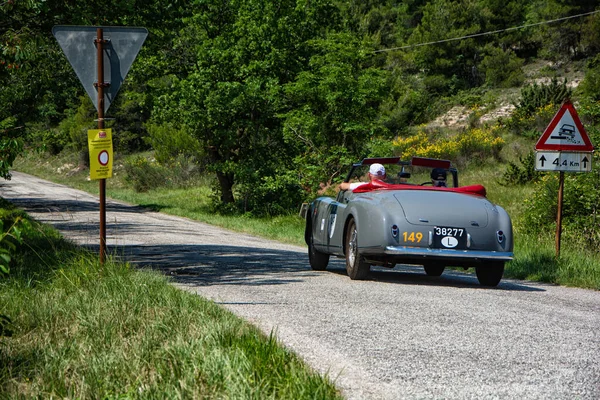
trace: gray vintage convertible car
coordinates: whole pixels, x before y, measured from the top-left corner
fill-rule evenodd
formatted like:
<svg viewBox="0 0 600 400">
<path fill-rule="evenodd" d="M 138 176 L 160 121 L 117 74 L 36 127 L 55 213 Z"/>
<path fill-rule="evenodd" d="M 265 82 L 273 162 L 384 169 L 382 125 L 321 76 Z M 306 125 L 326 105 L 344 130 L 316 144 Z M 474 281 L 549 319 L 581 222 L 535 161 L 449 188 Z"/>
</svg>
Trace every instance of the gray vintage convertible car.
<svg viewBox="0 0 600 400">
<path fill-rule="evenodd" d="M 313 270 L 326 270 L 331 255 L 345 258 L 347 273 L 352 280 L 366 278 L 372 265 L 392 267 L 397 263 L 423 265 L 427 275 L 438 276 L 442 274 L 446 266 L 474 267 L 480 284 L 487 286 L 496 286 L 502 278 L 505 262 L 513 259 L 513 239 L 511 218 L 503 208 L 490 202 L 486 197 L 486 190 L 482 185 L 458 186 L 458 172 L 449 161 L 415 157 L 409 161 L 393 158 L 369 158 L 353 165 L 344 182 L 355 179 L 364 181 L 365 173 L 372 164 L 384 164 L 388 173 L 384 181 L 373 181 L 361 185 L 351 190 L 340 191 L 336 199 L 321 196 L 310 204 L 306 213 L 305 240 L 308 246 L 310 264 Z M 433 187 L 429 172 L 434 170 L 449 178 L 447 187 Z"/>
</svg>

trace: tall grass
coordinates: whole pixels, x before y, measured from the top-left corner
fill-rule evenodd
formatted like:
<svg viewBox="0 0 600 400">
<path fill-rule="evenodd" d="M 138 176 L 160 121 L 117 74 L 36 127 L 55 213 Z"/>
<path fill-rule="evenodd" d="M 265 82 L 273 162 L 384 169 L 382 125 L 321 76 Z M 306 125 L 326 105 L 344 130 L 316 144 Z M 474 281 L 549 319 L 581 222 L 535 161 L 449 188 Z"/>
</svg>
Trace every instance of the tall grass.
<svg viewBox="0 0 600 400">
<path fill-rule="evenodd" d="M 27 246 L 21 249 L 9 276 L 0 279 L 0 314 L 12 318 L 12 337 L 0 337 L 0 398 L 137 398 L 141 399 L 190 398 L 245 398 L 328 399 L 341 398 L 331 382 L 310 370 L 297 356 L 279 345 L 274 336 L 266 337 L 256 328 L 244 322 L 226 310 L 203 298 L 174 288 L 164 276 L 148 271 L 138 271 L 125 264 L 110 260 L 100 267 L 95 256 L 64 241 L 52 229 L 31 223 L 25 235 Z"/>
<path fill-rule="evenodd" d="M 516 238 L 515 259 L 507 264 L 504 276 L 513 278 L 536 281 L 600 290 L 600 262 L 593 252 L 562 242 L 560 256 L 556 257 L 555 237 L 548 235 L 540 236 L 520 236 Z"/>
</svg>

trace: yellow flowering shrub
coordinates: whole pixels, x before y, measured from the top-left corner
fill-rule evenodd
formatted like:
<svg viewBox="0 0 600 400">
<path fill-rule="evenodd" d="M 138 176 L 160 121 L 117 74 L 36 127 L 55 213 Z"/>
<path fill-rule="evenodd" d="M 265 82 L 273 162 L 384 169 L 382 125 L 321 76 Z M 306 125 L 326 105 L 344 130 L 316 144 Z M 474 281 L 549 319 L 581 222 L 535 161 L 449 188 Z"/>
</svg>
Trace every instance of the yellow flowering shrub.
<svg viewBox="0 0 600 400">
<path fill-rule="evenodd" d="M 415 135 L 408 137 L 395 139 L 392 144 L 394 149 L 394 153 L 403 159 L 407 159 L 414 156 L 449 159 L 454 160 L 461 156 L 469 156 L 476 154 L 483 157 L 488 156 L 492 156 L 497 157 L 504 144 L 504 140 L 498 136 L 499 126 L 482 128 L 475 128 L 460 133 L 452 137 L 446 137 L 436 140 L 422 130 Z"/>
</svg>

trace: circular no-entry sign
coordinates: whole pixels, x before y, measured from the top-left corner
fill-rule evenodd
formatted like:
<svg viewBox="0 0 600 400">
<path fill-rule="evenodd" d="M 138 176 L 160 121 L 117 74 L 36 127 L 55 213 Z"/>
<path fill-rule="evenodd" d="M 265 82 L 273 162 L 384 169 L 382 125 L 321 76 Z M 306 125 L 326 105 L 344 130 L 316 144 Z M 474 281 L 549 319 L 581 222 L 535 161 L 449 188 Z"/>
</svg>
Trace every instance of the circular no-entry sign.
<svg viewBox="0 0 600 400">
<path fill-rule="evenodd" d="M 99 153 L 98 158 L 99 163 L 103 166 L 105 166 L 108 164 L 109 160 L 109 155 L 107 151 L 105 150 L 104 150 Z"/>
</svg>

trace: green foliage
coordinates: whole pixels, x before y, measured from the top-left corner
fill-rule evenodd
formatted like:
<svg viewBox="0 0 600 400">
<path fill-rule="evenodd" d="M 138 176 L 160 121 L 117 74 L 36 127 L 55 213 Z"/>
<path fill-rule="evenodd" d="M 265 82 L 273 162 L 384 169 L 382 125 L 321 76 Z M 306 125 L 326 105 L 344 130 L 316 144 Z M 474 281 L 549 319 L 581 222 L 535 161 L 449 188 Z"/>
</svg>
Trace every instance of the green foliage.
<svg viewBox="0 0 600 400">
<path fill-rule="evenodd" d="M 10 170 L 16 158 L 23 150 L 23 141 L 14 133 L 19 129 L 14 127 L 14 118 L 8 118 L 3 121 L 0 121 L 0 132 L 2 136 L 0 136 L 0 177 L 7 180 L 11 178 Z"/>
<path fill-rule="evenodd" d="M 497 159 L 505 141 L 500 137 L 501 127 L 495 126 L 493 127 L 477 128 L 466 130 L 457 134 L 450 132 L 444 137 L 440 137 L 442 132 L 438 130 L 431 132 L 420 130 L 414 135 L 406 137 L 399 137 L 393 141 L 394 153 L 404 159 L 408 159 L 414 156 L 448 159 L 457 165 L 465 165 L 469 163 L 480 163 L 491 157 Z"/>
<path fill-rule="evenodd" d="M 584 80 L 580 84 L 577 89 L 577 92 L 583 96 L 593 101 L 600 101 L 600 54 L 594 57 L 587 62 Z"/>
<path fill-rule="evenodd" d="M 596 172 L 577 174 L 565 174 L 565 184 L 563 194 L 563 202 L 562 219 L 563 233 L 573 241 L 590 250 L 597 251 L 600 247 L 600 193 L 597 189 L 600 185 L 600 175 Z M 536 191 L 533 197 L 526 200 L 526 209 L 524 219 L 527 232 L 534 233 L 553 231 L 555 224 L 557 211 L 558 173 L 544 176 L 536 185 Z M 595 157 L 594 162 L 598 162 L 599 158 Z"/>
<path fill-rule="evenodd" d="M 57 155 L 65 149 L 69 147 L 71 143 L 71 136 L 69 130 L 64 128 L 69 124 L 64 120 L 59 127 L 46 129 L 48 128 L 38 125 L 29 127 L 28 140 L 29 145 L 36 146 L 36 150 L 46 151 L 51 155 Z"/>
<path fill-rule="evenodd" d="M 525 78 L 522 68 L 524 63 L 522 59 L 518 58 L 512 50 L 504 50 L 488 44 L 485 49 L 487 54 L 480 63 L 480 69 L 485 77 L 485 84 L 490 87 L 498 87 L 503 88 L 520 86 L 523 82 Z"/>
<path fill-rule="evenodd" d="M 6 221 L 0 220 L 0 275 L 9 273 L 9 265 L 12 259 L 12 255 L 17 249 L 17 245 L 22 243 L 22 229 L 26 224 L 21 217 L 17 217 L 12 221 Z M 4 226 L 5 222 L 13 223 L 4 231 Z"/>
<path fill-rule="evenodd" d="M 23 243 L 22 230 L 27 225 L 20 215 L 15 217 L 1 209 L 2 213 L 0 215 L 0 280 L 5 275 L 9 274 L 10 268 L 10 264 L 17 249 L 17 245 Z M 5 336 L 12 336 L 13 333 L 12 328 L 13 324 L 11 318 L 0 313 L 0 337 Z M 5 224 L 10 225 L 5 231 Z M 6 203 L 2 201 L 0 207 Z"/>
<path fill-rule="evenodd" d="M 150 159 L 141 155 L 137 155 L 123 163 L 126 175 L 125 180 L 132 185 L 136 192 L 147 192 L 151 190 L 162 188 L 182 188 L 189 187 L 197 183 L 200 176 L 200 171 L 195 160 L 180 155 L 170 161 L 168 165 L 160 164 L 156 160 Z"/>
<path fill-rule="evenodd" d="M 408 127 L 424 123 L 437 114 L 434 108 L 434 96 L 424 90 L 423 82 L 407 76 L 400 76 L 396 77 L 389 77 L 389 94 L 380 107 L 380 115 L 381 123 L 386 127 L 388 131 L 395 134 L 406 133 Z"/>
<path fill-rule="evenodd" d="M 239 202 L 238 209 L 247 212 L 254 216 L 260 217 L 282 215 L 288 214 L 292 210 L 297 210 L 302 202 L 305 200 L 306 194 L 298 182 L 298 176 L 290 171 L 283 171 L 282 175 L 270 176 L 265 177 L 257 185 L 245 183 L 237 185 L 236 192 L 239 193 Z"/>
<path fill-rule="evenodd" d="M 535 170 L 535 152 L 530 152 L 523 156 L 519 157 L 520 166 L 511 161 L 508 165 L 506 170 L 503 175 L 501 180 L 501 184 L 506 185 L 522 185 L 535 182 L 540 178 L 541 174 Z"/>
<path fill-rule="evenodd" d="M 310 58 L 310 68 L 300 73 L 296 81 L 287 85 L 285 89 L 288 100 L 293 106 L 291 111 L 283 114 L 285 140 L 295 147 L 298 154 L 294 160 L 301 177 L 301 184 L 313 192 L 317 191 L 321 182 L 331 183 L 333 178 L 338 177 L 348 164 L 365 155 L 365 146 L 372 137 L 386 133 L 384 129 L 377 121 L 377 110 L 384 98 L 386 89 L 385 73 L 366 64 L 366 51 L 360 50 L 362 45 L 349 35 L 330 35 L 329 37 L 311 42 L 314 55 Z"/>
<path fill-rule="evenodd" d="M 589 16 L 584 19 L 575 20 L 558 24 L 543 24 L 533 29 L 528 30 L 529 34 L 527 41 L 537 48 L 537 55 L 545 59 L 561 61 L 580 58 L 586 54 L 595 54 L 592 46 L 586 46 L 594 41 L 595 33 L 591 32 L 594 27 L 594 19 L 598 16 Z M 598 5 L 596 1 L 560 0 L 534 0 L 529 2 L 525 16 L 527 24 L 533 24 L 562 17 L 594 11 Z"/>
<path fill-rule="evenodd" d="M 547 84 L 539 84 L 535 83 L 522 88 L 520 99 L 515 105 L 515 109 L 511 117 L 507 123 L 507 127 L 515 134 L 527 137 L 534 138 L 538 137 L 547 126 L 556 112 L 564 101 L 571 98 L 572 94 L 572 90 L 567 85 L 566 79 L 560 83 L 556 77 Z"/>
<path fill-rule="evenodd" d="M 204 158 L 204 154 L 202 146 L 198 139 L 182 128 L 176 128 L 172 123 L 166 123 L 160 125 L 149 123 L 146 127 L 148 131 L 147 143 L 151 145 L 157 162 L 164 165 L 168 165 L 181 156 L 185 158 L 196 160 L 197 163 L 201 163 Z"/>
<path fill-rule="evenodd" d="M 258 0 L 242 3 L 207 2 L 206 7 L 200 7 L 189 22 L 194 28 L 187 33 L 194 34 L 195 54 L 198 64 L 189 75 L 173 82 L 172 90 L 157 105 L 155 114 L 158 124 L 175 121 L 200 144 L 207 168 L 217 176 L 217 190 L 219 201 L 226 204 L 260 204 L 260 201 L 236 202 L 236 192 L 249 199 L 270 193 L 268 182 L 278 181 L 293 164 L 293 145 L 284 141 L 279 114 L 287 108 L 283 95 L 285 85 L 293 81 L 309 59 L 309 41 L 323 35 L 336 20 L 334 10 L 328 1 L 304 2 L 300 8 L 296 1 L 288 0 L 276 3 L 264 0 Z M 277 157 L 272 156 L 275 150 Z"/>
<path fill-rule="evenodd" d="M 566 77 L 563 82 L 559 82 L 557 78 L 553 78 L 548 84 L 539 84 L 535 83 L 521 89 L 520 101 L 516 104 L 515 117 L 531 117 L 539 109 L 549 105 L 560 105 L 566 100 L 571 98 L 572 90 L 567 87 L 567 82 Z"/>
<path fill-rule="evenodd" d="M 170 172 L 168 169 L 158 164 L 152 162 L 145 157 L 141 156 L 135 156 L 134 158 L 124 163 L 124 167 L 126 175 L 126 179 L 133 187 L 136 192 L 146 192 L 154 188 L 163 187 Z"/>
</svg>

